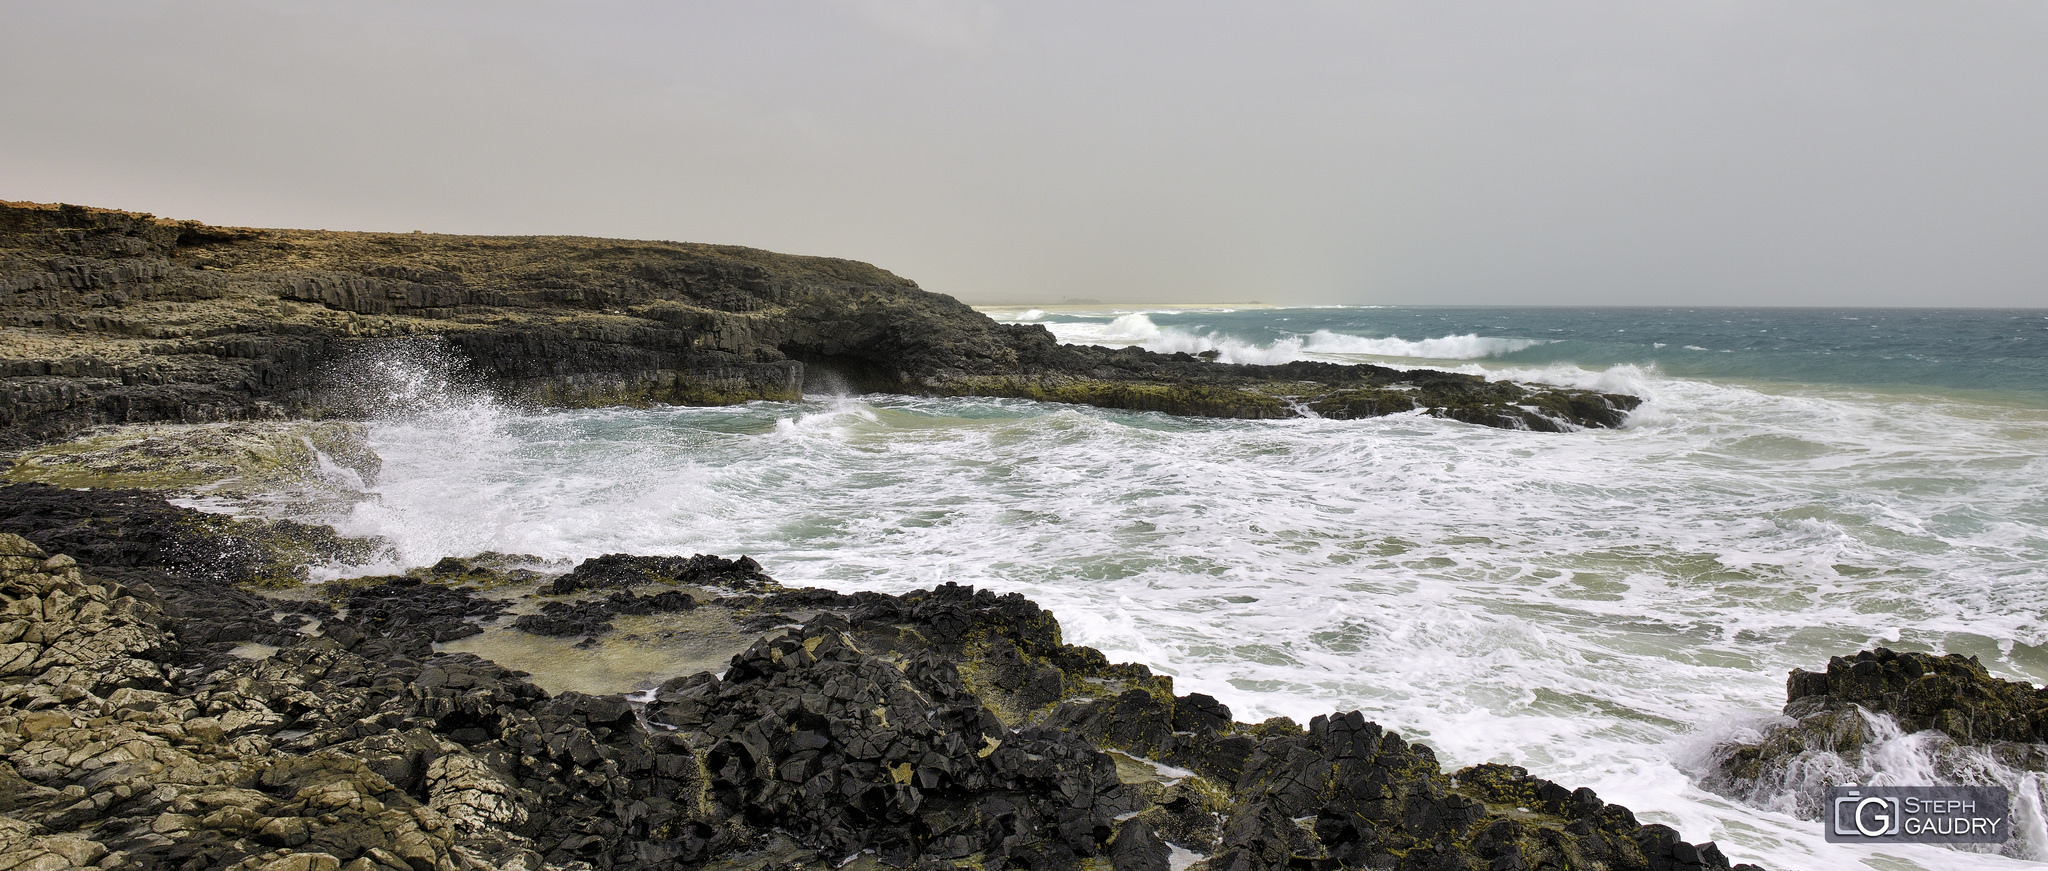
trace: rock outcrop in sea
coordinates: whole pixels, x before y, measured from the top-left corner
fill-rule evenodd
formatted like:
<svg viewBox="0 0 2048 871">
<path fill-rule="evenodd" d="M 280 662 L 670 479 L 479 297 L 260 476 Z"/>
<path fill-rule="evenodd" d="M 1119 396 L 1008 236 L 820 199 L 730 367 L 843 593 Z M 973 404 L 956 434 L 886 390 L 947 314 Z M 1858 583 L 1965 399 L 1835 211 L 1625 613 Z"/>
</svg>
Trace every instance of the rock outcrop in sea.
<svg viewBox="0 0 2048 871">
<path fill-rule="evenodd" d="M 748 558 L 604 556 L 557 575 L 518 567 L 513 555 L 448 560 L 404 575 L 298 587 L 273 543 L 307 531 L 256 521 L 228 524 L 144 493 L 25 485 L 0 488 L 0 867 L 385 871 L 689 868 L 984 868 L 1257 871 L 1285 869 L 1723 869 L 1729 863 L 1712 844 L 1693 844 L 1594 795 L 1496 764 L 1444 772 L 1431 751 L 1353 713 L 1241 724 L 1215 698 L 1174 694 L 1171 679 L 1063 642 L 1054 617 L 1021 597 L 950 585 L 899 595 L 784 588 Z M 498 637 L 579 637 L 584 648 L 725 642 L 730 652 L 718 669 L 676 675 L 645 695 L 547 691 L 532 676 L 446 646 Z M 304 546 L 345 547 L 329 535 Z"/>
<path fill-rule="evenodd" d="M 2048 772 L 2048 688 L 1996 678 L 1974 657 L 1895 651 L 1881 647 L 1831 659 L 1823 672 L 1794 669 L 1788 677 L 1783 719 L 1765 725 L 1755 736 L 1717 746 L 1706 787 L 1761 806 L 1776 806 L 1809 818 L 1820 819 L 1823 787 L 1864 783 L 1903 773 L 1966 785 L 2002 785 L 2001 772 Z M 1884 770 L 1903 764 L 1922 770 L 1904 772 Z M 1873 757 L 1887 753 L 1909 759 L 1884 761 Z"/>
<path fill-rule="evenodd" d="M 827 380 L 874 392 L 1015 397 L 1230 418 L 1364 417 L 1414 411 L 1490 426 L 1544 430 L 1618 426 L 1637 397 L 1488 380 L 1475 375 L 1305 362 L 1268 366 L 1221 364 L 1189 355 L 1062 345 L 1043 326 L 999 324 L 956 300 L 864 263 L 727 246 L 564 237 L 496 237 L 225 228 L 105 209 L 0 202 L 0 448 L 20 447 L 106 423 L 183 422 L 363 414 L 378 398 L 340 388 L 333 375 L 353 362 L 428 340 L 484 389 L 546 405 L 715 404 L 800 398 L 809 383 Z"/>
</svg>

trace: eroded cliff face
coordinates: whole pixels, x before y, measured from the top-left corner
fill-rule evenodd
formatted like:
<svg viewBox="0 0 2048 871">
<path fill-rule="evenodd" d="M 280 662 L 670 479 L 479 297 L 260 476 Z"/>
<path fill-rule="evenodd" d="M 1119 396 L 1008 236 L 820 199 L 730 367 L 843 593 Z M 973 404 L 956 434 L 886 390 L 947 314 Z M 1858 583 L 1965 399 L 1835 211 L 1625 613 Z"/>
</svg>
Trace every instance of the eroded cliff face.
<svg viewBox="0 0 2048 871">
<path fill-rule="evenodd" d="M 1448 373 L 1309 363 L 1240 367 L 1179 355 L 1060 345 L 1043 327 L 999 324 L 959 302 L 868 264 L 727 246 L 564 237 L 491 237 L 225 228 L 76 205 L 0 204 L 0 447 L 42 441 L 100 423 L 216 420 L 349 413 L 345 401 L 324 390 L 336 363 L 390 340 L 434 336 L 491 389 L 550 405 L 715 404 L 801 398 L 807 371 L 825 370 L 861 389 L 919 394 L 1008 396 L 1217 417 L 1361 417 L 1416 410 L 1484 425 L 1545 430 L 1618 425 L 1635 397 L 1519 385 Z"/>
</svg>

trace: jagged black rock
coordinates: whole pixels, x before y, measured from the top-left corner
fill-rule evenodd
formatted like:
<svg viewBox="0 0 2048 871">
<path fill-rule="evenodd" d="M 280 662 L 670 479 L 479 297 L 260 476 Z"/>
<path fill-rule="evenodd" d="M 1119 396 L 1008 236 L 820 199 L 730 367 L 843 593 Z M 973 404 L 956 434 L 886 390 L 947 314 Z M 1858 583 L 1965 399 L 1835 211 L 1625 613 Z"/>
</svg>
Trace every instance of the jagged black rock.
<svg viewBox="0 0 2048 871">
<path fill-rule="evenodd" d="M 1497 764 L 1444 773 L 1431 752 L 1349 712 L 1295 723 L 1238 724 L 1213 697 L 1173 694 L 1170 679 L 1062 642 L 1056 620 L 1025 598 L 952 585 L 897 596 L 782 588 L 753 567 L 698 576 L 736 579 L 735 587 L 689 587 L 658 571 L 624 589 L 604 584 L 574 605 L 631 612 L 657 600 L 775 622 L 717 673 L 678 674 L 644 700 L 543 690 L 524 675 L 472 655 L 436 651 L 435 640 L 506 628 L 507 591 L 485 557 L 402 576 L 326 586 L 319 597 L 243 590 L 271 530 L 238 545 L 208 518 L 139 494 L 17 486 L 0 490 L 0 598 L 7 602 L 0 654 L 0 847 L 51 867 L 444 869 L 896 866 L 1160 871 L 1176 848 L 1205 855 L 1210 871 L 1364 868 L 1728 868 L 1726 857 L 1599 799 Z M 125 563 L 104 569 L 43 552 L 59 543 Z M 278 649 L 251 659 L 237 647 L 255 639 Z M 585 562 L 585 576 L 605 574 L 621 559 Z M 536 600 L 569 603 L 528 578 Z"/>
</svg>

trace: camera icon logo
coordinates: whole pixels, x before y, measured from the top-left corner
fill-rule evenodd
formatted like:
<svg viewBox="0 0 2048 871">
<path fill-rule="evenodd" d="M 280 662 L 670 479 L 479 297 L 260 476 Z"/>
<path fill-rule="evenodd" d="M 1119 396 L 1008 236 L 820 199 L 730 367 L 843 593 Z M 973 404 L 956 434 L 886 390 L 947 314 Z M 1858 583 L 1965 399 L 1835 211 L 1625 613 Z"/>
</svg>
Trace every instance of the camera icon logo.
<svg viewBox="0 0 2048 871">
<path fill-rule="evenodd" d="M 1858 836 L 1872 838 L 1895 836 L 1901 833 L 1904 816 L 1900 798 L 1892 796 L 1864 795 L 1858 790 L 1851 790 L 1833 799 L 1832 806 L 1832 831 L 1835 835 L 1849 837 Z"/>
</svg>

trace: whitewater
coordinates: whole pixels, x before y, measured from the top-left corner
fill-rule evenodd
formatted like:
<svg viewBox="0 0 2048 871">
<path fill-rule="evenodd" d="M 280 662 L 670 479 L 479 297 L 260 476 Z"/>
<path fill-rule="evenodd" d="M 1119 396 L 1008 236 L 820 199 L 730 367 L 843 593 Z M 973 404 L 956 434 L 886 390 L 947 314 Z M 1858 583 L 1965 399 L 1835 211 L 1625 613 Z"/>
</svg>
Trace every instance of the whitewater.
<svg viewBox="0 0 2048 871">
<path fill-rule="evenodd" d="M 2020 793 L 2025 835 L 2002 853 L 1824 843 L 1819 822 L 1794 816 L 1789 795 L 1737 801 L 1701 789 L 1712 746 L 1767 724 L 1783 704 L 1786 672 L 1873 646 L 1979 656 L 1997 676 L 2048 683 L 2048 313 L 1203 308 L 994 309 L 998 319 L 1044 325 L 1064 341 L 1212 354 L 1225 363 L 1316 359 L 1436 368 L 1636 394 L 1647 399 L 1622 430 L 1545 434 L 1490 429 L 1411 414 L 1368 420 L 1219 421 L 1010 400 L 818 394 L 805 402 L 544 412 L 456 389 L 430 364 L 400 359 L 385 367 L 393 407 L 368 430 L 384 467 L 374 482 L 342 481 L 354 497 L 297 517 L 392 542 L 385 562 L 315 567 L 322 577 L 386 572 L 491 550 L 568 561 L 607 553 L 752 555 L 784 584 L 898 592 L 950 581 L 1027 595 L 1058 616 L 1069 640 L 1174 676 L 1177 691 L 1211 693 L 1246 721 L 1352 710 L 1434 748 L 1449 768 L 1501 761 L 1622 804 L 1742 860 L 1777 868 L 2022 868 L 2048 859 L 2036 778 L 2021 772 L 1986 769 Z M 1893 735 L 1861 777 L 1936 778 L 1912 735 Z"/>
</svg>

